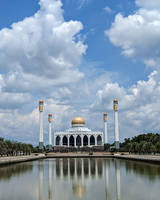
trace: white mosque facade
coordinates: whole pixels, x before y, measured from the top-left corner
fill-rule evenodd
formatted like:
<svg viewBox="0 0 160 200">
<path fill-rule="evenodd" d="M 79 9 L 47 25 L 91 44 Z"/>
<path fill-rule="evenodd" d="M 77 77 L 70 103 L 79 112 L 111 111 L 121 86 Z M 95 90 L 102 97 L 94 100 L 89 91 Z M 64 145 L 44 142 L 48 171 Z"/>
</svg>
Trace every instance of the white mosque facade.
<svg viewBox="0 0 160 200">
<path fill-rule="evenodd" d="M 54 135 L 54 142 L 55 146 L 76 147 L 93 146 L 101 146 L 104 144 L 103 137 L 103 132 L 99 131 L 93 131 L 85 126 L 85 120 L 81 117 L 75 117 L 72 121 L 71 126 L 72 127 L 63 132 L 55 132 Z"/>
</svg>

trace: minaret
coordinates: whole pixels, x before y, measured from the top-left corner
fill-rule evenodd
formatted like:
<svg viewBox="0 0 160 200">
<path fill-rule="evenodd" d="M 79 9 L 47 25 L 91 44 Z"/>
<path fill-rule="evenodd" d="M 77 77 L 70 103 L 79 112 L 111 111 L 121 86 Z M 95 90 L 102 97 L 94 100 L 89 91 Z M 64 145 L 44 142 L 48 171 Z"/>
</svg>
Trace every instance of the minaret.
<svg viewBox="0 0 160 200">
<path fill-rule="evenodd" d="M 107 144 L 108 143 L 108 139 L 107 126 L 107 113 L 105 111 L 104 116 L 104 144 Z"/>
<path fill-rule="evenodd" d="M 44 104 L 43 100 L 40 100 L 39 103 L 39 127 L 40 125 L 39 129 L 40 133 L 39 131 L 39 149 L 43 149 L 44 144 L 43 141 L 43 111 L 44 107 L 43 104 Z"/>
<path fill-rule="evenodd" d="M 48 114 L 49 130 L 49 150 L 53 149 L 52 148 L 52 114 Z"/>
<path fill-rule="evenodd" d="M 114 106 L 114 117 L 115 125 L 114 129 L 115 137 L 115 148 L 118 149 L 119 149 L 119 132 L 118 117 L 118 100 L 116 99 L 115 98 L 113 102 Z"/>
</svg>

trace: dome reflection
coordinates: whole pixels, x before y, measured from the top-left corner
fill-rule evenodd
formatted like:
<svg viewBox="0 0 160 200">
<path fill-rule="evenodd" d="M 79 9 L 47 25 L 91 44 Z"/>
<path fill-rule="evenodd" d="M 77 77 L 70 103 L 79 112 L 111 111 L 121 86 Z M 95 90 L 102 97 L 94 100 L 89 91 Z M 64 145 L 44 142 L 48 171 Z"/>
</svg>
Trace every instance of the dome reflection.
<svg viewBox="0 0 160 200">
<path fill-rule="evenodd" d="M 54 187 L 57 188 L 55 183 L 63 183 L 67 181 L 67 182 L 70 186 L 71 183 L 72 193 L 72 194 L 75 198 L 84 199 L 86 198 L 87 186 L 88 188 L 92 180 L 100 180 L 104 181 L 104 183 L 105 199 L 108 200 L 113 199 L 120 200 L 120 161 L 118 160 L 106 160 L 98 158 L 97 159 L 85 158 L 74 158 L 68 159 L 70 158 L 58 159 L 58 158 L 54 160 L 48 160 L 48 195 L 48 200 L 53 200 L 57 189 L 56 189 L 54 193 Z M 39 161 L 39 200 L 42 200 L 44 196 L 44 186 L 43 181 L 45 177 L 44 176 L 44 169 L 45 161 L 43 161 L 45 160 Z M 114 196 L 109 193 L 110 189 L 109 180 L 109 173 L 110 163 L 115 170 L 115 178 L 116 186 L 114 189 Z"/>
</svg>

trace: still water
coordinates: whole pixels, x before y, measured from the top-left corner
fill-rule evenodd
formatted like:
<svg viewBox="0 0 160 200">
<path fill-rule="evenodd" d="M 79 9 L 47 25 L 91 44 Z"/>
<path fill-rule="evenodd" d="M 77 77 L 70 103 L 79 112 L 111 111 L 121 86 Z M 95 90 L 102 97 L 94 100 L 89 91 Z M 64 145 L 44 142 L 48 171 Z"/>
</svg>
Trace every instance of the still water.
<svg viewBox="0 0 160 200">
<path fill-rule="evenodd" d="M 76 159 L 49 159 L 13 165 L 0 168 L 0 200 L 74 200 L 116 200 L 158 200 L 160 197 L 160 166 L 131 161 L 127 161 L 110 159 L 97 159 L 80 158 Z"/>
</svg>

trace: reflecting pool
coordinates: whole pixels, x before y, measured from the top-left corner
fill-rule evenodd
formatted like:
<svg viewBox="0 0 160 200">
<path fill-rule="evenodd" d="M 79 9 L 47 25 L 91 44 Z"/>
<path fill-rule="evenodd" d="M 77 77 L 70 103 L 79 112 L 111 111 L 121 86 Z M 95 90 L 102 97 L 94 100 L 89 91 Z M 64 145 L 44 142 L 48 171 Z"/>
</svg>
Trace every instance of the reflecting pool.
<svg viewBox="0 0 160 200">
<path fill-rule="evenodd" d="M 93 158 L 75 158 L 69 159 L 48 159 L 24 163 L 9 166 L 0 168 L 0 200 L 75 200 L 77 199 L 88 200 L 158 200 L 160 196 L 160 166 L 132 161 L 111 159 Z"/>
</svg>

